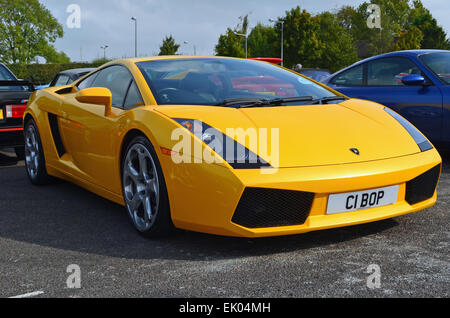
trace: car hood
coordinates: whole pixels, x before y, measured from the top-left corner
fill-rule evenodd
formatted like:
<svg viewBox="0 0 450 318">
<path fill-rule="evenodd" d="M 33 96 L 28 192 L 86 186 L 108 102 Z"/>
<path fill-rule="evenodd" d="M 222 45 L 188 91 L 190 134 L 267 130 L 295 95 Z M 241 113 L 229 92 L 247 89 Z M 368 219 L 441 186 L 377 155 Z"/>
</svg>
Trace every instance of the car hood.
<svg viewBox="0 0 450 318">
<path fill-rule="evenodd" d="M 240 109 L 220 107 L 198 106 L 157 106 L 157 111 L 171 118 L 179 118 L 199 120 L 217 129 L 226 134 L 228 129 L 267 129 L 269 136 L 274 136 L 272 129 L 278 130 L 280 138 L 269 138 L 262 143 L 269 148 L 267 154 L 260 151 L 259 147 L 247 141 L 245 146 L 275 167 L 279 168 L 344 164 L 372 161 L 397 157 L 418 153 L 420 149 L 405 129 L 391 116 L 384 111 L 384 107 L 378 104 L 367 101 L 353 99 L 338 104 L 320 105 L 244 108 Z M 271 155 L 270 149 L 278 150 L 279 154 L 278 160 Z M 262 141 L 260 137 L 258 143 Z"/>
</svg>

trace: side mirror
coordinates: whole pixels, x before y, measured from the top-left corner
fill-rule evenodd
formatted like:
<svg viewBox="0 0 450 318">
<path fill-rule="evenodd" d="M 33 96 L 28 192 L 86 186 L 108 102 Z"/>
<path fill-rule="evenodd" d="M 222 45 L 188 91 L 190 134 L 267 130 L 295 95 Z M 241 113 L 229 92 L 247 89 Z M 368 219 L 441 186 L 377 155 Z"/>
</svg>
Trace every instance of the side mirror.
<svg viewBox="0 0 450 318">
<path fill-rule="evenodd" d="M 110 90 L 106 88 L 92 87 L 93 88 L 88 88 L 81 90 L 76 94 L 75 99 L 81 103 L 100 105 L 105 107 L 105 116 L 111 115 L 112 99 L 112 95 Z"/>
<path fill-rule="evenodd" d="M 425 85 L 425 79 L 423 76 L 415 74 L 411 74 L 413 75 L 409 75 L 402 78 L 402 83 L 407 86 L 421 86 Z"/>
</svg>

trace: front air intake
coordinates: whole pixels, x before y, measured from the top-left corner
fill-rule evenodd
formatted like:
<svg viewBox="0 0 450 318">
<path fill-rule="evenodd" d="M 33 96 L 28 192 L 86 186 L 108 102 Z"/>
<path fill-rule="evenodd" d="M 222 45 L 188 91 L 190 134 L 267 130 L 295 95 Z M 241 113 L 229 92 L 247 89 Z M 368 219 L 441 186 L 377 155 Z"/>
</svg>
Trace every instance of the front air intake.
<svg viewBox="0 0 450 318">
<path fill-rule="evenodd" d="M 425 173 L 410 181 L 406 185 L 406 201 L 411 205 L 419 203 L 432 198 L 436 190 L 440 174 L 441 169 L 441 165 L 438 165 Z"/>
<path fill-rule="evenodd" d="M 299 225 L 303 225 L 309 216 L 314 198 L 314 193 L 303 192 L 272 189 L 254 188 L 246 188 L 243 194 L 231 222 L 249 228 L 262 228 L 286 226 Z"/>
</svg>

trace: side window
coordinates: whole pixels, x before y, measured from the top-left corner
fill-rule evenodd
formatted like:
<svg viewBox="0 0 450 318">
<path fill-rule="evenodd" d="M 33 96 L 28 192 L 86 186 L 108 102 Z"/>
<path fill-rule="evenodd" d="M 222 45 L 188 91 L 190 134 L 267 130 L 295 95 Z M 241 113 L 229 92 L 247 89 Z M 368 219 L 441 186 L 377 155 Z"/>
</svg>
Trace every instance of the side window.
<svg viewBox="0 0 450 318">
<path fill-rule="evenodd" d="M 94 80 L 95 80 L 99 73 L 97 72 L 88 77 L 78 84 L 78 89 L 82 90 L 83 89 L 87 88 L 92 87 L 92 84 Z"/>
<path fill-rule="evenodd" d="M 124 107 L 126 110 L 130 109 L 144 105 L 143 101 L 137 86 L 134 81 L 133 81 L 130 86 L 127 96 L 125 100 Z"/>
<path fill-rule="evenodd" d="M 131 81 L 132 77 L 130 73 L 126 68 L 122 66 L 117 65 L 115 66 L 108 67 L 100 71 L 98 75 L 90 87 L 102 87 L 107 88 L 111 91 L 112 95 L 112 106 L 122 108 L 127 91 Z"/>
<path fill-rule="evenodd" d="M 65 75 L 59 75 L 56 81 L 54 86 L 61 86 L 65 85 L 70 81 L 69 76 Z"/>
<path fill-rule="evenodd" d="M 414 62 L 407 58 L 397 57 L 393 57 L 389 58 L 384 58 L 372 61 L 368 63 L 368 80 L 367 84 L 370 86 L 403 86 L 402 79 L 405 76 L 413 74 L 424 75 L 418 67 Z"/>
<path fill-rule="evenodd" d="M 331 82 L 331 83 L 335 85 L 350 86 L 362 86 L 364 81 L 363 80 L 363 76 L 364 72 L 363 70 L 364 66 L 361 64 L 346 71 L 336 76 Z"/>
</svg>

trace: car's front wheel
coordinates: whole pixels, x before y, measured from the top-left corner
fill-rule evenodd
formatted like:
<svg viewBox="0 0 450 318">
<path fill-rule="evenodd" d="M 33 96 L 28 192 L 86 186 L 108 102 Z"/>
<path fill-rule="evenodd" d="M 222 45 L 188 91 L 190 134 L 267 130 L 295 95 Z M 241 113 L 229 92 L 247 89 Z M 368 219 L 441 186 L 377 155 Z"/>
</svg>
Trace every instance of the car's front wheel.
<svg viewBox="0 0 450 318">
<path fill-rule="evenodd" d="M 122 183 L 124 199 L 129 216 L 134 226 L 139 233 L 147 237 L 164 236 L 169 234 L 173 228 L 170 212 L 168 196 L 164 178 L 159 160 L 153 147 L 147 138 L 140 136 L 133 139 L 126 148 L 122 166 Z"/>
</svg>

